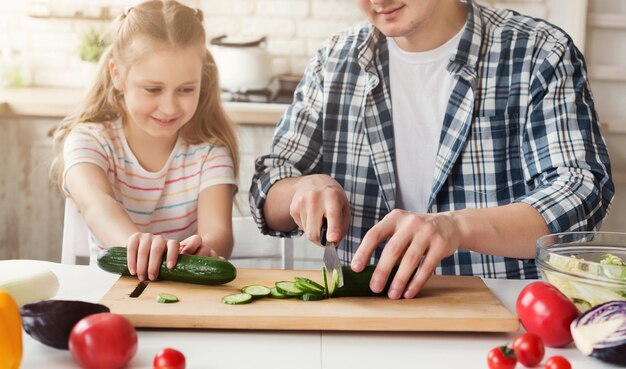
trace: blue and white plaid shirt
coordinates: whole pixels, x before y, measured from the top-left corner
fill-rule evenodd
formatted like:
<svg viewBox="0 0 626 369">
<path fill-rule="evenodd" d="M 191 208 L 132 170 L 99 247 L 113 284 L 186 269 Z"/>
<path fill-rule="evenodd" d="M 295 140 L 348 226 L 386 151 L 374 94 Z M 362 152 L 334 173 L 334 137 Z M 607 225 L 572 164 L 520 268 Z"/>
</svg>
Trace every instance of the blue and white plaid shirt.
<svg viewBox="0 0 626 369">
<path fill-rule="evenodd" d="M 583 57 L 568 35 L 558 28 L 544 21 L 523 16 L 511 11 L 485 8 L 468 1 L 468 18 L 456 54 L 446 67 L 456 80 L 444 118 L 437 156 L 429 212 L 492 207 L 518 202 L 530 204 L 542 215 L 551 232 L 592 230 L 600 226 L 614 196 L 608 153 L 603 139 L 589 86 Z M 395 207 L 394 147 L 386 38 L 369 23 L 330 38 L 319 51 L 307 68 L 294 96 L 294 101 L 278 122 L 270 154 L 257 159 L 250 194 L 252 212 L 263 233 L 279 236 L 288 236 L 267 227 L 262 210 L 269 189 L 275 182 L 285 178 L 320 173 L 329 174 L 343 186 L 351 207 L 352 219 L 347 235 L 340 244 L 339 256 L 345 264 L 349 262 L 367 231 Z M 538 278 L 535 261 L 485 255 L 461 249 L 443 260 L 434 273 L 504 278 Z M 380 256 L 384 243 L 375 252 L 374 263 Z M 419 145 L 421 137 L 406 137 Z"/>
</svg>

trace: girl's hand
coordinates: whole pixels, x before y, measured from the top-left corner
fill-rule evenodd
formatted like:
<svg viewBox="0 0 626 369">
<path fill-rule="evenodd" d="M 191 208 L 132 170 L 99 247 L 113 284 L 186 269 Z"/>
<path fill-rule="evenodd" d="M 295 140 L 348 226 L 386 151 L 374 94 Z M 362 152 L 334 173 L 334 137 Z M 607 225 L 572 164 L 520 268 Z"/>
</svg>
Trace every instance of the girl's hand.
<svg viewBox="0 0 626 369">
<path fill-rule="evenodd" d="M 180 242 L 180 247 L 179 252 L 182 254 L 187 254 L 208 256 L 215 257 L 221 257 L 214 250 L 209 247 L 204 245 L 203 242 L 202 237 L 198 235 L 193 235 Z"/>
<path fill-rule="evenodd" d="M 179 241 L 167 239 L 162 236 L 149 233 L 142 233 L 138 232 L 131 235 L 126 242 L 128 269 L 132 275 L 137 275 L 140 281 L 148 280 L 157 280 L 164 252 L 167 252 L 166 259 L 166 264 L 169 269 L 174 268 L 179 254 Z"/>
</svg>

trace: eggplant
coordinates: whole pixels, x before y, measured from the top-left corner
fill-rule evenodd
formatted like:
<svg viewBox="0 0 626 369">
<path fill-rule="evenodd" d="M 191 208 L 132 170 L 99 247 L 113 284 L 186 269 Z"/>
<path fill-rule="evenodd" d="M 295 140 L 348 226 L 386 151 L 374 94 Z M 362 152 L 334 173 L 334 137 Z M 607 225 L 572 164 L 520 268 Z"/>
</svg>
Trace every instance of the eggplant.
<svg viewBox="0 0 626 369">
<path fill-rule="evenodd" d="M 611 301 L 595 306 L 581 315 L 570 324 L 571 332 L 575 343 L 578 349 L 585 355 L 593 357 L 605 362 L 621 366 L 626 367 L 626 301 Z"/>
<path fill-rule="evenodd" d="M 20 308 L 23 328 L 32 338 L 46 345 L 54 348 L 67 350 L 70 333 L 76 323 L 83 318 L 93 314 L 105 312 L 110 312 L 110 309 L 104 305 L 80 301 L 66 300 L 45 300 L 25 305 Z"/>
</svg>

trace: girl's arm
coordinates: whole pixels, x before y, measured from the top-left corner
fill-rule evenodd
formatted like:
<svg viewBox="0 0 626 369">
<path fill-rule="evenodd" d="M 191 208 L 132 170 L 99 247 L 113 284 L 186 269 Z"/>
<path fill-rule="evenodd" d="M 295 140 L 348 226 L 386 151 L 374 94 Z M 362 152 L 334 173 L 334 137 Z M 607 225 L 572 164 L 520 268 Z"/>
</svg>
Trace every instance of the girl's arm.
<svg viewBox="0 0 626 369">
<path fill-rule="evenodd" d="M 179 245 L 178 241 L 168 240 L 161 236 L 139 232 L 139 230 L 130 219 L 125 211 L 117 202 L 114 196 L 112 188 L 102 168 L 94 164 L 88 163 L 78 163 L 69 168 L 65 176 L 65 184 L 69 191 L 73 200 L 81 212 L 84 219 L 89 228 L 106 247 L 119 246 L 126 246 L 128 250 L 128 266 L 130 273 L 138 276 L 140 280 L 150 279 L 155 280 L 158 276 L 163 254 L 167 250 L 167 266 L 173 268 L 176 263 Z"/>
<path fill-rule="evenodd" d="M 112 188 L 103 170 L 95 164 L 87 163 L 80 163 L 69 168 L 65 176 L 65 184 L 89 228 L 102 243 L 108 247 L 125 245 L 129 237 L 139 231 L 125 211 L 117 202 L 114 196 Z"/>
<path fill-rule="evenodd" d="M 206 188 L 200 193 L 198 201 L 198 235 L 190 237 L 180 243 L 185 247 L 183 247 L 181 253 L 195 254 L 213 256 L 220 256 L 225 258 L 229 258 L 232 252 L 233 246 L 232 221 L 233 191 L 233 185 L 229 184 L 220 184 Z"/>
</svg>

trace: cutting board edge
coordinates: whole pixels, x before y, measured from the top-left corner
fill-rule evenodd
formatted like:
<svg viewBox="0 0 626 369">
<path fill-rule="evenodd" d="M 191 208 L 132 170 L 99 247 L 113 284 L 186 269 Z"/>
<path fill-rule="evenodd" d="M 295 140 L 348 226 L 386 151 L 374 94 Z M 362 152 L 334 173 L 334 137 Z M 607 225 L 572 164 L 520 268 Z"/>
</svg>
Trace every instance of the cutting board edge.
<svg viewBox="0 0 626 369">
<path fill-rule="evenodd" d="M 202 329 L 251 330 L 279 330 L 302 331 L 363 331 L 426 332 L 481 332 L 485 333 L 516 332 L 520 329 L 519 321 L 513 318 L 491 319 L 481 319 L 443 318 L 436 319 L 428 318 L 401 319 L 380 321 L 372 320 L 364 322 L 365 319 L 358 317 L 351 319 L 334 320 L 314 326 L 301 323 L 302 317 L 285 317 L 278 321 L 273 317 L 256 317 L 254 322 L 248 321 L 245 326 L 239 326 L 240 317 L 234 316 L 225 318 L 221 317 L 214 321 L 199 321 L 194 317 L 180 317 L 174 324 L 170 322 L 166 324 L 151 315 L 124 315 L 137 328 L 179 328 Z"/>
</svg>

